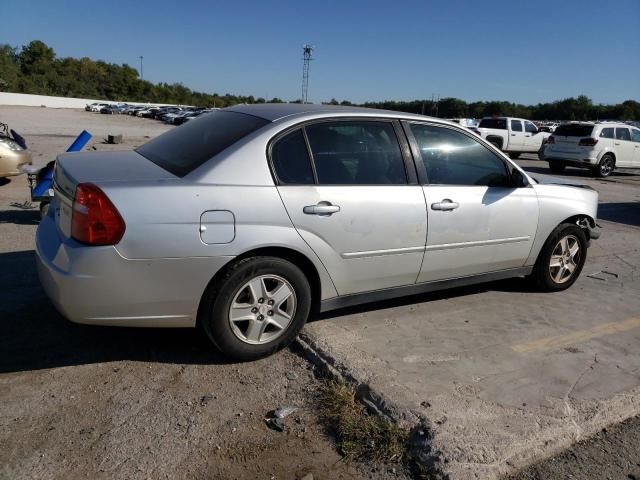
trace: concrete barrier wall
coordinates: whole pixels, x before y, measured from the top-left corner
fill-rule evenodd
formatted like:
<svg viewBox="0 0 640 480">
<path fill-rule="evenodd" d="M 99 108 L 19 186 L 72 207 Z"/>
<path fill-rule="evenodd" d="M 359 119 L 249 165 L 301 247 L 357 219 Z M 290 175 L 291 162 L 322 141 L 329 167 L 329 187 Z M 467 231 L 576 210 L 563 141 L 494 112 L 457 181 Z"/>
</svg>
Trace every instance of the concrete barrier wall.
<svg viewBox="0 0 640 480">
<path fill-rule="evenodd" d="M 27 106 L 45 106 L 49 108 L 83 108 L 87 105 L 95 102 L 111 104 L 118 102 L 103 100 L 74 98 L 49 96 L 25 94 L 0 92 L 0 105 Z M 135 105 L 144 105 L 155 106 L 160 104 L 148 103 L 126 102 Z M 170 104 L 161 104 L 164 105 Z"/>
</svg>

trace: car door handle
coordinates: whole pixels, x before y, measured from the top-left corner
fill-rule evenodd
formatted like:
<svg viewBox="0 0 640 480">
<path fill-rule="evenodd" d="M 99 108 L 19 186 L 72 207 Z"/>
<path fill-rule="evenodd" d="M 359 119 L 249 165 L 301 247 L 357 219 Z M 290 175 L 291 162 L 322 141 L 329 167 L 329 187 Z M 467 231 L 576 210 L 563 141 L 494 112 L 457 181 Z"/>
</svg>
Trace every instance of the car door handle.
<svg viewBox="0 0 640 480">
<path fill-rule="evenodd" d="M 517 136 L 517 134 L 516 133 L 512 133 L 511 136 Z"/>
<path fill-rule="evenodd" d="M 330 204 L 329 202 L 320 202 L 320 203 L 303 207 L 303 213 L 313 215 L 324 215 L 328 216 L 334 213 L 340 212 L 340 206 Z"/>
<path fill-rule="evenodd" d="M 445 199 L 440 202 L 432 203 L 431 205 L 431 210 L 448 211 L 453 210 L 459 207 L 459 204 L 449 199 Z"/>
</svg>

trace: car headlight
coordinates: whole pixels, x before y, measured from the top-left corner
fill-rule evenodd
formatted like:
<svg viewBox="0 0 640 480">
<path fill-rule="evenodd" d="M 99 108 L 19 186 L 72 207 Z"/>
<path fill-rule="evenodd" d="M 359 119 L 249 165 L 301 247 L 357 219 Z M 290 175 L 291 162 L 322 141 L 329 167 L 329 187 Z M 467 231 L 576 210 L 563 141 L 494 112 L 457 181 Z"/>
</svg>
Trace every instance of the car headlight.
<svg viewBox="0 0 640 480">
<path fill-rule="evenodd" d="M 11 150 L 14 151 L 22 151 L 23 149 L 17 142 L 9 138 L 0 136 L 0 144 L 1 146 L 5 146 Z"/>
</svg>

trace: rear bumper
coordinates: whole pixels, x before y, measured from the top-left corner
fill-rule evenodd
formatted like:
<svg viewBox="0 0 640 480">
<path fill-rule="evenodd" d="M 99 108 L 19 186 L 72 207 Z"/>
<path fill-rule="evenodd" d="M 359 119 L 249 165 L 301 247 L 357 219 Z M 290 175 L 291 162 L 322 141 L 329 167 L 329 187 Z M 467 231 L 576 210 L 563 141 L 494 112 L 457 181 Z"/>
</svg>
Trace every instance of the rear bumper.
<svg viewBox="0 0 640 480">
<path fill-rule="evenodd" d="M 590 168 L 598 164 L 599 160 L 595 151 L 575 152 L 560 152 L 547 146 L 544 151 L 544 159 L 547 161 L 554 161 L 573 166 L 586 168 Z"/>
<path fill-rule="evenodd" d="M 89 247 L 69 239 L 62 240 L 51 214 L 44 218 L 38 229 L 36 237 L 36 254 L 39 279 L 47 295 L 63 316 L 76 323 L 101 325 L 143 327 L 195 327 L 198 307 L 203 293 L 214 274 L 229 261 L 231 257 L 132 260 L 123 258 L 113 246 Z"/>
</svg>

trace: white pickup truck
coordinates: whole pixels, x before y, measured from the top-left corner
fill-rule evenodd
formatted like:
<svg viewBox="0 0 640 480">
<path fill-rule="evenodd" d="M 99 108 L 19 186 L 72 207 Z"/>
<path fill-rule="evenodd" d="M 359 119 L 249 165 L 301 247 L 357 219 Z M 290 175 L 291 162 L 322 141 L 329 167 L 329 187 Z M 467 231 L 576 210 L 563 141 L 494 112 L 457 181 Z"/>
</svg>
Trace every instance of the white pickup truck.
<svg viewBox="0 0 640 480">
<path fill-rule="evenodd" d="M 508 154 L 512 158 L 516 158 L 522 153 L 537 153 L 541 155 L 543 150 L 543 146 L 551 133 L 540 131 L 531 121 L 519 118 L 503 117 L 491 117 L 482 119 L 478 126 L 478 130 L 481 136 L 501 150 Z"/>
</svg>

